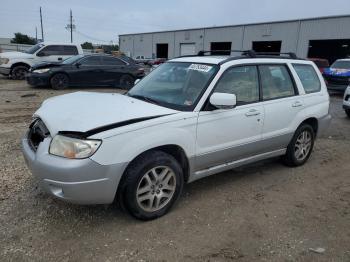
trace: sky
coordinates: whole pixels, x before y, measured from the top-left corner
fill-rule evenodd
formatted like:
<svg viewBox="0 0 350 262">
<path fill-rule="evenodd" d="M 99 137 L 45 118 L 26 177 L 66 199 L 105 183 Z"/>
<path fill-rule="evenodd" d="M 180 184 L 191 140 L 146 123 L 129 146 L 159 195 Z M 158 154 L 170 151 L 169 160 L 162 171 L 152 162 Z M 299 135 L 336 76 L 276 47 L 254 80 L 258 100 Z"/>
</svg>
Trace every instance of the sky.
<svg viewBox="0 0 350 262">
<path fill-rule="evenodd" d="M 99 0 L 0 0 L 0 37 L 13 37 L 14 32 L 20 32 L 35 37 L 35 27 L 38 27 L 38 38 L 41 38 L 39 8 L 42 7 L 45 40 L 65 42 L 70 40 L 70 33 L 65 28 L 69 21 L 69 12 L 72 8 L 74 23 L 77 29 L 73 34 L 74 42 L 81 43 L 86 41 L 94 43 L 117 43 L 119 34 L 138 33 L 189 28 L 229 25 L 304 18 L 350 14 L 350 7 L 349 0 L 334 0 L 330 1 L 322 0 L 234 0 L 144 0 Z"/>
</svg>

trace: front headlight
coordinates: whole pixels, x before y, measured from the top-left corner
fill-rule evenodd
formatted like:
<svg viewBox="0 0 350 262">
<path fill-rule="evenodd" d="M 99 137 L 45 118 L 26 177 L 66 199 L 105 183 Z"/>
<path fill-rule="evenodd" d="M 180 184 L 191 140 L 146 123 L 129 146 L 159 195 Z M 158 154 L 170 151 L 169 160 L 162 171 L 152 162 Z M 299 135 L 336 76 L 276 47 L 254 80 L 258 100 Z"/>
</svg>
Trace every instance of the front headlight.
<svg viewBox="0 0 350 262">
<path fill-rule="evenodd" d="M 49 71 L 51 69 L 47 68 L 43 68 L 45 69 L 39 69 L 33 70 L 33 73 L 44 73 Z"/>
<path fill-rule="evenodd" d="M 8 58 L 0 58 L 0 64 L 6 64 L 10 61 L 9 60 Z"/>
<path fill-rule="evenodd" d="M 50 145 L 49 152 L 50 154 L 62 157 L 73 159 L 80 159 L 87 158 L 91 156 L 96 152 L 100 145 L 101 145 L 102 141 L 98 140 L 88 140 L 73 138 L 61 135 L 56 135 L 52 140 Z"/>
</svg>

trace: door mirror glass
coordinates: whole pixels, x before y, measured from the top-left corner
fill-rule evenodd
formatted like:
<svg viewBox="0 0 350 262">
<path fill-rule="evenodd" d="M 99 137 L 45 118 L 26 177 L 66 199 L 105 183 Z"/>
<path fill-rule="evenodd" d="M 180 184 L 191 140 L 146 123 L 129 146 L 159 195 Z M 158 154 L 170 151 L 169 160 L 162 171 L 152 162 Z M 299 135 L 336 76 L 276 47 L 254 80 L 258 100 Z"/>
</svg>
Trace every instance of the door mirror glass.
<svg viewBox="0 0 350 262">
<path fill-rule="evenodd" d="M 141 79 L 136 79 L 134 83 L 134 85 L 135 85 L 141 81 Z"/>
<path fill-rule="evenodd" d="M 231 109 L 235 107 L 237 102 L 236 99 L 236 95 L 234 94 L 224 93 L 220 93 L 216 92 L 212 94 L 210 98 L 210 103 L 214 106 L 219 109 Z"/>
</svg>

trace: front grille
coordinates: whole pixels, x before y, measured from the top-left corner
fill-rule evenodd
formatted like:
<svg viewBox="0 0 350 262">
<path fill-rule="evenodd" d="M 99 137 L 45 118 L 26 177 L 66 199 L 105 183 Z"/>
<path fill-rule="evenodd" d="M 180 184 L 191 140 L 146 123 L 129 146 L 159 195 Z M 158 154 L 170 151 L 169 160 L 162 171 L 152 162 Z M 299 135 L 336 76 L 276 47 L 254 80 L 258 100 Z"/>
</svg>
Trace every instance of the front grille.
<svg viewBox="0 0 350 262">
<path fill-rule="evenodd" d="M 39 145 L 44 139 L 50 135 L 50 134 L 44 123 L 43 123 L 41 119 L 35 119 L 37 120 L 33 121 L 29 128 L 28 137 L 28 141 L 31 148 L 35 151 L 36 151 Z"/>
</svg>

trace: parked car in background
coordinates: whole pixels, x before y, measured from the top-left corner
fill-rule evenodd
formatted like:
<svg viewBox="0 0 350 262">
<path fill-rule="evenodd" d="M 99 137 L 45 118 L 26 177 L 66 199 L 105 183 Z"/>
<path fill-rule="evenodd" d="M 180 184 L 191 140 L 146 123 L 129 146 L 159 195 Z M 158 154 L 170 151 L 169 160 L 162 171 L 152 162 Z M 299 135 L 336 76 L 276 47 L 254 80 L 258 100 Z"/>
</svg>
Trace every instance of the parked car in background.
<svg viewBox="0 0 350 262">
<path fill-rule="evenodd" d="M 243 165 L 269 158 L 281 156 L 287 166 L 300 166 L 306 163 L 312 152 L 315 140 L 328 126 L 331 118 L 329 114 L 329 97 L 325 83 L 318 69 L 312 62 L 299 59 L 294 55 L 290 58 L 261 56 L 245 52 L 239 57 L 185 57 L 174 59 L 164 64 L 136 84 L 126 95 L 102 93 L 78 92 L 50 98 L 35 112 L 33 121 L 22 141 L 23 152 L 28 166 L 46 192 L 65 201 L 81 204 L 108 204 L 117 199 L 134 217 L 145 220 L 154 219 L 167 213 L 180 196 L 184 184 Z"/>
<path fill-rule="evenodd" d="M 153 58 L 147 58 L 144 56 L 136 56 L 134 59 L 136 63 L 141 64 L 143 64 L 148 65 L 149 63 L 152 59 Z"/>
<path fill-rule="evenodd" d="M 79 54 L 83 54 L 83 51 L 80 45 L 67 43 L 62 44 L 60 43 L 55 43 L 43 42 L 33 46 L 24 52 L 8 52 L 0 53 L 0 74 L 7 76 L 11 76 L 12 79 L 20 80 L 24 79 L 26 74 L 33 65 L 40 63 L 47 62 L 54 63 L 58 63 L 68 58 Z"/>
<path fill-rule="evenodd" d="M 320 71 L 322 74 L 326 68 L 329 68 L 329 61 L 327 59 L 317 58 L 308 58 L 308 60 L 313 61 L 316 65 Z"/>
<path fill-rule="evenodd" d="M 343 107 L 348 117 L 350 118 L 350 86 L 348 86 L 344 94 L 343 105 Z"/>
<path fill-rule="evenodd" d="M 148 64 L 152 66 L 155 65 L 159 65 L 164 63 L 168 60 L 164 58 L 157 58 L 155 59 L 150 61 Z"/>
<path fill-rule="evenodd" d="M 35 86 L 50 86 L 54 89 L 63 89 L 72 86 L 111 86 L 129 89 L 134 85 L 135 80 L 144 77 L 144 69 L 140 66 L 127 59 L 124 60 L 123 57 L 118 57 L 102 54 L 90 54 L 86 55 L 78 55 L 67 59 L 61 63 L 44 63 L 33 66 L 30 70 L 26 77 L 28 84 Z"/>
<path fill-rule="evenodd" d="M 330 68 L 326 68 L 323 73 L 323 75 L 327 83 L 327 85 L 328 89 L 338 91 L 345 91 L 345 89 L 349 86 L 350 82 L 350 59 L 341 59 L 337 60 L 332 64 Z"/>
</svg>

